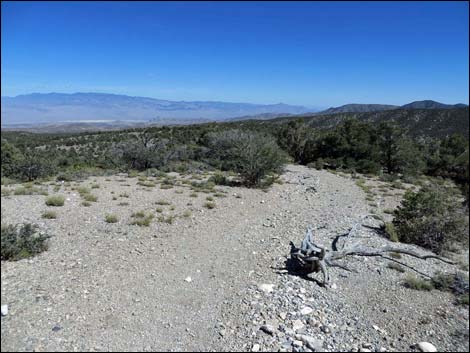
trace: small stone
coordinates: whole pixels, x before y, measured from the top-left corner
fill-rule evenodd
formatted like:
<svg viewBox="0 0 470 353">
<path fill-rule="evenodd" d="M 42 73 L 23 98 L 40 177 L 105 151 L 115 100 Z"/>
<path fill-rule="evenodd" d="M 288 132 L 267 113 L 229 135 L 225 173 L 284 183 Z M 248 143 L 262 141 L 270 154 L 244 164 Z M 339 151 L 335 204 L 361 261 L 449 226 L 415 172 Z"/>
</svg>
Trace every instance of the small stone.
<svg viewBox="0 0 470 353">
<path fill-rule="evenodd" d="M 220 336 L 223 337 L 225 336 L 226 332 L 226 331 L 227 330 L 223 329 L 219 331 Z"/>
<path fill-rule="evenodd" d="M 293 323 L 293 329 L 294 331 L 298 331 L 302 329 L 305 326 L 301 320 L 294 320 Z"/>
<path fill-rule="evenodd" d="M 8 305 L 1 305 L 1 316 L 5 316 L 8 315 Z"/>
<path fill-rule="evenodd" d="M 319 352 L 323 350 L 323 340 L 316 339 L 310 336 L 304 335 L 300 335 L 299 338 L 306 344 L 308 348 L 316 352 Z"/>
<path fill-rule="evenodd" d="M 359 352 L 371 352 L 371 350 L 366 348 L 361 348 L 360 347 Z"/>
<path fill-rule="evenodd" d="M 254 344 L 252 347 L 251 351 L 254 352 L 258 352 L 260 349 L 260 345 L 258 344 Z"/>
<path fill-rule="evenodd" d="M 301 309 L 300 312 L 303 315 L 307 315 L 311 314 L 314 310 L 310 307 L 305 307 Z"/>
<path fill-rule="evenodd" d="M 260 327 L 260 330 L 270 335 L 273 335 L 275 331 L 275 328 L 271 325 L 264 325 Z"/>
<path fill-rule="evenodd" d="M 258 287 L 259 289 L 265 293 L 271 293 L 274 289 L 274 284 L 267 284 L 263 283 L 265 284 L 260 284 Z"/>
<path fill-rule="evenodd" d="M 62 329 L 62 327 L 58 325 L 55 325 L 52 329 L 53 332 L 57 332 Z"/>
<path fill-rule="evenodd" d="M 297 347 L 301 347 L 303 346 L 303 342 L 299 340 L 294 340 L 293 343 L 294 346 Z"/>
<path fill-rule="evenodd" d="M 283 312 L 279 314 L 279 317 L 283 320 L 285 320 L 287 316 L 287 313 Z"/>
<path fill-rule="evenodd" d="M 336 283 L 334 283 L 331 285 L 331 289 L 335 290 L 336 288 L 337 290 L 337 286 Z"/>
<path fill-rule="evenodd" d="M 437 352 L 437 348 L 432 344 L 428 342 L 421 342 L 417 344 L 418 349 L 422 352 Z"/>
</svg>

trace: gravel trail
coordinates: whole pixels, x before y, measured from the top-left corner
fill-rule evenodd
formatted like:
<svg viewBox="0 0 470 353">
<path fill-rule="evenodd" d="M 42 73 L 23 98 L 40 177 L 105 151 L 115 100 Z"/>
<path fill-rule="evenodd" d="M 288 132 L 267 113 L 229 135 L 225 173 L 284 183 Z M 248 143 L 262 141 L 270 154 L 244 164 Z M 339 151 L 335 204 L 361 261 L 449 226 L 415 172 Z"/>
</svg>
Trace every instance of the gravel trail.
<svg viewBox="0 0 470 353">
<path fill-rule="evenodd" d="M 41 212 L 47 209 L 42 195 L 2 197 L 2 223 L 34 222 L 53 235 L 49 250 L 32 259 L 15 262 L 2 261 L 1 282 L 1 303 L 9 305 L 9 314 L 1 319 L 1 351 L 168 351 L 263 350 L 312 351 L 294 335 L 308 334 L 322 341 L 322 349 L 331 351 L 369 349 L 401 350 L 421 341 L 430 341 L 441 350 L 468 350 L 468 344 L 455 335 L 460 332 L 468 335 L 468 309 L 453 305 L 451 294 L 439 292 L 416 292 L 402 287 L 399 282 L 405 275 L 387 268 L 384 260 L 359 259 L 350 261 L 359 273 L 332 272 L 336 289 L 326 290 L 311 282 L 274 270 L 283 266 L 291 239 L 297 243 L 302 239 L 307 225 L 313 225 L 320 244 L 328 245 L 336 234 L 349 228 L 359 217 L 370 210 L 363 193 L 350 179 L 299 166 L 288 166 L 282 178 L 284 184 L 275 184 L 268 192 L 242 188 L 218 187 L 227 197 L 214 198 L 217 206 L 213 209 L 203 207 L 207 195 L 202 193 L 196 198 L 189 197 L 190 191 L 183 185 L 168 190 L 140 187 L 135 179 L 125 179 L 121 176 L 95 178 L 100 187 L 92 190 L 99 200 L 90 207 L 80 206 L 81 198 L 75 191 L 63 188 L 58 192 L 68 197 L 64 206 L 55 208 L 59 217 L 54 220 L 41 219 Z M 176 215 L 173 224 L 154 221 L 148 228 L 129 224 L 133 211 L 154 211 L 163 207 L 162 215 Z M 370 231 L 364 231 L 368 244 L 381 245 L 388 242 Z M 430 261 L 420 266 L 423 271 L 431 273 L 442 268 L 441 264 Z M 119 223 L 107 224 L 103 218 L 109 213 L 118 215 Z M 259 291 L 259 284 L 274 284 L 273 293 Z M 269 335 L 258 329 L 268 322 L 276 330 Z M 315 309 L 308 317 L 303 317 L 299 312 L 305 305 Z M 299 320 L 305 327 L 291 333 L 294 320 Z M 173 206 L 157 206 L 155 202 L 164 199 Z M 129 197 L 111 198 L 125 192 Z M 191 217 L 180 216 L 189 209 Z M 129 205 L 119 206 L 125 200 Z"/>
</svg>

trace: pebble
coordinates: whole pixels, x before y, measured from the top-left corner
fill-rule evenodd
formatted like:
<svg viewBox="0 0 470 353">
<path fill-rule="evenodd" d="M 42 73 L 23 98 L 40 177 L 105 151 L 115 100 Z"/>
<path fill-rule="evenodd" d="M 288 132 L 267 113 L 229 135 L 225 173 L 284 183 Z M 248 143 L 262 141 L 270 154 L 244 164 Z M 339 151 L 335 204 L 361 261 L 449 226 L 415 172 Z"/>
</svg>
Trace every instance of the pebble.
<svg viewBox="0 0 470 353">
<path fill-rule="evenodd" d="M 432 344 L 428 342 L 421 342 L 417 344 L 418 349 L 422 352 L 437 352 L 437 348 Z"/>
<path fill-rule="evenodd" d="M 305 326 L 303 322 L 302 321 L 297 319 L 293 321 L 293 329 L 294 331 L 298 331 L 302 329 Z"/>
<path fill-rule="evenodd" d="M 8 315 L 8 305 L 1 305 L 1 316 L 5 316 Z"/>
<path fill-rule="evenodd" d="M 252 347 L 251 351 L 254 352 L 258 352 L 260 349 L 260 345 L 258 344 L 254 344 Z"/>
<path fill-rule="evenodd" d="M 266 333 L 270 335 L 273 335 L 275 331 L 275 328 L 271 325 L 264 325 L 260 327 L 260 331 L 261 330 Z"/>
<path fill-rule="evenodd" d="M 259 289 L 265 293 L 269 293 L 273 292 L 274 288 L 274 284 L 267 284 L 263 283 L 258 286 Z"/>
<path fill-rule="evenodd" d="M 187 276 L 184 280 L 189 283 L 192 282 L 192 278 L 188 276 L 188 278 Z"/>
<path fill-rule="evenodd" d="M 314 310 L 310 307 L 305 307 L 301 309 L 300 312 L 303 315 L 307 315 L 311 314 Z"/>
</svg>

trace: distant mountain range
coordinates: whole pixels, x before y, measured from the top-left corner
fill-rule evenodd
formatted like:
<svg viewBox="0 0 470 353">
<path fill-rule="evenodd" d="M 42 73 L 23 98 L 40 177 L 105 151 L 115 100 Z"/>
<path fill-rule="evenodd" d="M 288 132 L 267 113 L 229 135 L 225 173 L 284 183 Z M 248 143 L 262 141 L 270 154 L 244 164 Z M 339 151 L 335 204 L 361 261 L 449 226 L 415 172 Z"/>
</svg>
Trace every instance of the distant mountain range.
<svg viewBox="0 0 470 353">
<path fill-rule="evenodd" d="M 64 126 L 70 124 L 86 124 L 89 128 L 92 124 L 107 126 L 112 123 L 116 125 L 155 124 L 161 125 L 202 123 L 212 121 L 243 120 L 254 119 L 263 120 L 274 119 L 279 117 L 325 115 L 344 113 L 361 113 L 385 111 L 400 109 L 447 109 L 468 107 L 464 104 L 449 105 L 429 100 L 413 102 L 402 106 L 375 104 L 349 104 L 338 107 L 334 107 L 318 112 L 314 112 L 303 106 L 288 105 L 283 103 L 269 105 L 242 103 L 237 103 L 202 101 L 189 102 L 183 101 L 170 101 L 151 98 L 99 93 L 76 93 L 72 94 L 54 93 L 42 94 L 35 93 L 13 97 L 1 97 L 1 110 L 2 126 L 36 125 L 45 123 Z"/>
<path fill-rule="evenodd" d="M 201 101 L 192 102 L 180 101 L 172 101 L 141 97 L 134 97 L 123 95 L 92 93 L 83 93 L 67 94 L 57 93 L 41 94 L 36 93 L 12 97 L 2 97 L 1 104 L 2 125 L 13 124 L 56 122 L 101 121 L 105 120 L 124 121 L 140 121 L 167 124 L 172 122 L 177 124 L 180 119 L 183 123 L 222 120 L 242 116 L 274 113 L 279 114 L 297 114 L 304 113 L 309 110 L 302 106 L 287 105 L 282 103 L 269 105 L 242 103 L 236 103 Z"/>
<path fill-rule="evenodd" d="M 462 104 L 458 104 L 452 105 L 440 103 L 432 100 L 425 100 L 421 101 L 415 101 L 401 106 L 393 105 L 371 104 L 349 104 L 338 107 L 332 107 L 326 110 L 315 113 L 318 115 L 322 115 L 340 113 L 358 113 L 378 111 L 382 111 L 398 109 L 449 109 L 465 107 L 469 105 Z"/>
</svg>

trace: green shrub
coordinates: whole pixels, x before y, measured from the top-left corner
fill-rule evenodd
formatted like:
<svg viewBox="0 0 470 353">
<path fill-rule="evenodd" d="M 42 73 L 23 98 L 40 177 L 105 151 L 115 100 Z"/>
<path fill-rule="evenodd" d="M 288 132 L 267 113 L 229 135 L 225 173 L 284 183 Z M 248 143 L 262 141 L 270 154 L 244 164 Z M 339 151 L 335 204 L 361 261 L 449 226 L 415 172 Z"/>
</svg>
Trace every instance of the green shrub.
<svg viewBox="0 0 470 353">
<path fill-rule="evenodd" d="M 93 204 L 92 203 L 88 201 L 84 201 L 80 204 L 85 207 L 89 207 Z"/>
<path fill-rule="evenodd" d="M 121 202 L 117 204 L 120 206 L 127 206 L 130 204 L 127 202 Z"/>
<path fill-rule="evenodd" d="M 216 206 L 217 205 L 213 202 L 206 202 L 204 203 L 204 207 L 205 207 L 209 209 L 214 209 Z"/>
<path fill-rule="evenodd" d="M 91 187 L 93 189 L 94 189 L 100 188 L 100 185 L 95 183 L 96 184 L 92 184 Z"/>
<path fill-rule="evenodd" d="M 191 217 L 192 214 L 191 211 L 187 210 L 185 210 L 182 215 L 184 218 L 187 218 Z"/>
<path fill-rule="evenodd" d="M 150 181 L 140 181 L 136 183 L 138 184 L 136 185 L 140 185 L 146 187 L 155 187 L 156 185 L 156 184 Z"/>
<path fill-rule="evenodd" d="M 404 199 L 399 207 L 395 212 L 395 216 L 393 224 L 399 239 L 402 242 L 415 244 L 431 250 L 438 253 L 448 249 L 457 242 L 468 243 L 468 234 L 465 230 L 465 217 L 458 207 L 455 197 L 446 190 L 440 187 L 435 186 L 432 188 L 423 188 L 417 193 L 409 191 L 405 193 Z"/>
<path fill-rule="evenodd" d="M 229 186 L 233 185 L 233 182 L 228 179 L 225 175 L 219 172 L 217 172 L 208 179 L 208 181 L 213 183 L 216 185 L 225 185 Z"/>
<path fill-rule="evenodd" d="M 134 219 L 130 224 L 133 225 L 144 226 L 148 227 L 151 223 L 151 222 L 154 217 L 154 215 L 150 214 L 146 215 L 142 210 L 131 215 Z"/>
<path fill-rule="evenodd" d="M 84 194 L 83 197 L 84 200 L 90 202 L 97 202 L 97 196 L 92 194 Z"/>
<path fill-rule="evenodd" d="M 20 226 L 16 225 L 1 225 L 1 260 L 12 260 L 14 261 L 33 256 L 47 250 L 47 240 L 51 236 L 38 232 L 38 226 L 27 223 Z"/>
<path fill-rule="evenodd" d="M 208 138 L 209 142 L 210 153 L 213 163 L 218 168 L 224 170 L 232 170 L 240 174 L 244 183 L 248 186 L 258 186 L 263 178 L 268 174 L 273 172 L 276 173 L 280 172 L 283 165 L 287 160 L 287 154 L 279 148 L 275 139 L 270 135 L 257 132 L 244 131 L 240 130 L 229 130 L 210 134 Z"/>
<path fill-rule="evenodd" d="M 108 214 L 105 217 L 105 221 L 108 223 L 117 223 L 118 221 L 118 217 L 116 215 Z"/>
<path fill-rule="evenodd" d="M 442 273 L 438 273 L 432 277 L 432 282 L 435 288 L 442 291 L 446 291 L 454 293 L 459 295 L 468 294 L 469 290 L 469 280 L 468 276 L 461 272 L 458 272 L 449 274 Z"/>
<path fill-rule="evenodd" d="M 82 196 L 86 194 L 88 194 L 92 191 L 88 188 L 83 186 L 81 186 L 77 188 L 77 192 Z"/>
<path fill-rule="evenodd" d="M 434 287 L 432 281 L 418 278 L 412 275 L 409 275 L 405 278 L 404 283 L 405 287 L 412 289 L 425 291 L 429 291 L 433 289 Z"/>
<path fill-rule="evenodd" d="M 47 198 L 45 203 L 46 203 L 47 206 L 63 206 L 65 201 L 65 200 L 64 196 L 60 195 L 55 195 Z"/>
<path fill-rule="evenodd" d="M 146 214 L 145 213 L 144 211 L 140 211 L 136 212 L 135 211 L 132 215 L 131 213 L 131 217 L 138 218 L 144 218 Z"/>
<path fill-rule="evenodd" d="M 163 209 L 161 208 L 156 208 L 156 212 L 161 213 L 163 212 Z"/>
<path fill-rule="evenodd" d="M 57 217 L 57 213 L 54 211 L 46 211 L 42 213 L 42 218 L 49 219 L 56 219 Z"/>
<path fill-rule="evenodd" d="M 160 200 L 155 203 L 158 205 L 162 205 L 160 206 L 167 205 L 171 205 L 171 203 L 165 200 Z"/>
<path fill-rule="evenodd" d="M 401 273 L 404 273 L 405 271 L 405 269 L 400 265 L 396 263 L 395 263 L 391 262 L 393 263 L 388 263 L 387 267 L 391 269 L 395 270 Z"/>
<path fill-rule="evenodd" d="M 387 222 L 385 224 L 384 222 L 383 230 L 388 239 L 393 242 L 399 242 L 400 240 L 400 239 L 396 231 L 393 223 Z"/>
</svg>

